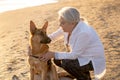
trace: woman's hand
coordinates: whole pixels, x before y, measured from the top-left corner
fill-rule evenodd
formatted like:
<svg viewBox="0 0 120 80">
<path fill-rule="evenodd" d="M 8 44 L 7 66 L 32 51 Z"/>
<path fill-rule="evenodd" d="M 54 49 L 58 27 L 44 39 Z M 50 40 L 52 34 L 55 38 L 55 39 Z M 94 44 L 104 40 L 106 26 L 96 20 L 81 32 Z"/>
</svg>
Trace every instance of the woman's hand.
<svg viewBox="0 0 120 80">
<path fill-rule="evenodd" d="M 47 61 L 51 59 L 52 58 L 54 58 L 55 52 L 49 51 L 45 54 L 40 56 L 39 55 L 39 60 L 43 61 Z"/>
</svg>

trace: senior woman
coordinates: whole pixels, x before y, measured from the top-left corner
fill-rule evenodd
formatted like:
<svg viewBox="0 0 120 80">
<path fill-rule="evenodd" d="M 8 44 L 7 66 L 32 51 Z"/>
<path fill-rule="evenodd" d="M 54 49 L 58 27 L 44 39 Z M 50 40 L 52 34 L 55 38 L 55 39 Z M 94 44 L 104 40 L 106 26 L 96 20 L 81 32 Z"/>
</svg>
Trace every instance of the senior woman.
<svg viewBox="0 0 120 80">
<path fill-rule="evenodd" d="M 59 40 L 63 35 L 64 39 L 64 43 L 68 46 L 67 47 L 69 46 L 69 51 L 67 52 L 60 52 L 48 51 L 45 55 L 41 56 L 40 55 L 40 60 L 47 61 L 52 58 L 54 58 L 54 60 L 55 64 L 61 67 L 73 76 L 78 80 L 91 80 L 90 71 L 92 70 L 94 71 L 95 79 L 95 80 L 99 80 L 100 78 L 104 76 L 105 72 L 106 72 L 105 61 L 104 49 L 102 44 L 98 36 L 93 28 L 80 18 L 80 16 L 79 12 L 76 8 L 72 7 L 65 7 L 60 10 L 59 9 L 58 15 L 59 13 L 59 18 L 60 28 L 56 31 L 51 34 L 49 34 L 49 36 L 53 42 L 54 41 Z"/>
</svg>

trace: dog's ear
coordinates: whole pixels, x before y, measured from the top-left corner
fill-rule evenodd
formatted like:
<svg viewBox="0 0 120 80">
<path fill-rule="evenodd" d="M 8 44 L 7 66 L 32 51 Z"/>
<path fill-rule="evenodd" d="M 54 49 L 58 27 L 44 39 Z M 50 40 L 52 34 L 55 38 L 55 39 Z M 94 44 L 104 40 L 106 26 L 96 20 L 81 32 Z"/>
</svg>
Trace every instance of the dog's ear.
<svg viewBox="0 0 120 80">
<path fill-rule="evenodd" d="M 48 26 L 48 21 L 46 21 L 42 28 L 45 32 L 46 31 Z"/>
<path fill-rule="evenodd" d="M 32 35 L 34 34 L 36 29 L 37 29 L 33 21 L 30 21 L 30 31 Z"/>
</svg>

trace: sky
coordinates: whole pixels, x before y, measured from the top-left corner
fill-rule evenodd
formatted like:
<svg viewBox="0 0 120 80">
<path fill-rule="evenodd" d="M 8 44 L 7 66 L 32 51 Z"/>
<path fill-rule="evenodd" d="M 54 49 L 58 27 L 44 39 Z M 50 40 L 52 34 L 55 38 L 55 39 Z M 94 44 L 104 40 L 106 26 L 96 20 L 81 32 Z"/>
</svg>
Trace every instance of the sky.
<svg viewBox="0 0 120 80">
<path fill-rule="evenodd" d="M 23 8 L 27 7 L 40 5 L 44 4 L 57 2 L 57 0 L 0 0 L 0 13 L 7 11 L 12 10 Z"/>
</svg>

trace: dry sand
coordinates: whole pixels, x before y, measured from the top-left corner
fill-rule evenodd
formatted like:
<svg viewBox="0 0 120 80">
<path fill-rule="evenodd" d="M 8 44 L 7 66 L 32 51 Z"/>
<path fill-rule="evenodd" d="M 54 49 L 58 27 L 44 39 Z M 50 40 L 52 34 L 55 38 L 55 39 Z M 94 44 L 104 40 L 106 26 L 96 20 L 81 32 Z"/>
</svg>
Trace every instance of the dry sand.
<svg viewBox="0 0 120 80">
<path fill-rule="evenodd" d="M 45 19 L 47 19 L 49 22 L 48 34 L 54 31 L 58 28 L 57 11 L 61 8 L 65 6 L 72 6 L 78 8 L 82 16 L 86 18 L 90 24 L 90 25 L 94 27 L 101 39 L 104 45 L 105 51 L 107 68 L 107 72 L 103 80 L 120 80 L 120 0 L 70 0 L 62 1 L 62 0 L 58 3 L 57 3 L 45 5 L 34 7 L 10 11 L 3 13 L 0 14 L 0 80 L 11 80 L 11 79 L 13 75 L 17 75 L 18 76 L 20 80 L 29 80 L 29 65 L 27 61 L 27 48 L 29 44 L 29 34 L 30 36 L 29 29 L 29 21 L 32 20 L 37 24 L 35 25 L 39 26 L 43 25 Z M 53 44 L 50 44 L 50 50 L 59 51 L 64 51 L 65 49 L 62 44 L 63 40 L 61 40 Z"/>
</svg>

